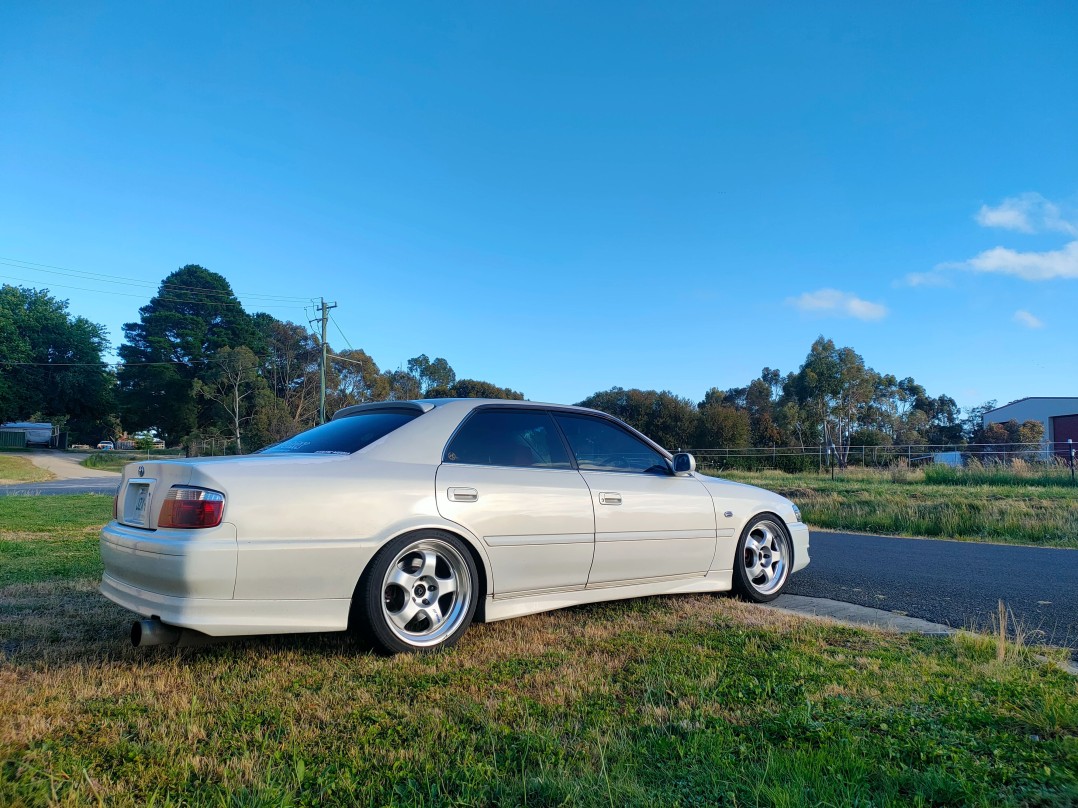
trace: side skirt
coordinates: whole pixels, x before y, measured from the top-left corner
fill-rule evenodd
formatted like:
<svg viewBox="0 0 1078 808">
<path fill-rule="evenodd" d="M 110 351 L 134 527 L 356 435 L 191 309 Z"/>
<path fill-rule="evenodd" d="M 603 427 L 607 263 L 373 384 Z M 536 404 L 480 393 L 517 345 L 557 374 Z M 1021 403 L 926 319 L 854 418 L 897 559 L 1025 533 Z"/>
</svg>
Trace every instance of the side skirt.
<svg viewBox="0 0 1078 808">
<path fill-rule="evenodd" d="M 618 586 L 605 586 L 601 588 L 542 594 L 526 597 L 507 599 L 497 599 L 489 595 L 485 602 L 485 622 L 491 622 L 526 615 L 591 603 L 668 594 L 681 594 L 729 591 L 732 587 L 732 570 L 709 572 L 706 576 L 687 579 L 678 579 Z"/>
</svg>

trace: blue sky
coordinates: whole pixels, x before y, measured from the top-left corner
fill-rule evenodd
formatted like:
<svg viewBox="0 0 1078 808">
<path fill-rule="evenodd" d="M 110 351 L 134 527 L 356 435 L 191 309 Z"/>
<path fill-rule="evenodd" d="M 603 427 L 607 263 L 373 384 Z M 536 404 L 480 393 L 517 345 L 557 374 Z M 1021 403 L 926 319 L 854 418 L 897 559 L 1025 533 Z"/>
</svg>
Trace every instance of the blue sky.
<svg viewBox="0 0 1078 808">
<path fill-rule="evenodd" d="M 391 369 L 420 353 L 446 357 L 460 375 L 510 386 L 537 400 L 572 402 L 612 385 L 664 389 L 698 400 L 708 388 L 747 384 L 765 366 L 795 371 L 819 333 L 857 349 L 876 370 L 914 378 L 965 406 L 1032 395 L 1075 395 L 1078 390 L 1078 46 L 1078 5 L 1071 3 L 374 3 L 370 4 L 8 3 L 0 13 L 0 281 L 49 288 L 76 312 L 108 326 L 115 344 L 165 274 L 190 262 L 225 274 L 248 308 L 305 323 L 305 298 L 335 300 L 334 320 L 348 341 Z M 59 267 L 75 275 L 42 272 L 19 261 Z"/>
</svg>

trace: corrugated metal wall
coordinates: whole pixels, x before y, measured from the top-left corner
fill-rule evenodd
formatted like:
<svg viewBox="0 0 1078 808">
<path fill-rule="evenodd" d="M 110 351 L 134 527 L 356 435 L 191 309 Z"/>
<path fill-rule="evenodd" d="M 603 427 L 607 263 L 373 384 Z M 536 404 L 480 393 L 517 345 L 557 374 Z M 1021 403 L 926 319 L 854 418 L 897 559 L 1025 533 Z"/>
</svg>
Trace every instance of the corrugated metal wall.
<svg viewBox="0 0 1078 808">
<path fill-rule="evenodd" d="M 26 448 L 26 433 L 21 430 L 14 430 L 8 431 L 0 431 L 0 447 L 5 448 Z"/>
</svg>

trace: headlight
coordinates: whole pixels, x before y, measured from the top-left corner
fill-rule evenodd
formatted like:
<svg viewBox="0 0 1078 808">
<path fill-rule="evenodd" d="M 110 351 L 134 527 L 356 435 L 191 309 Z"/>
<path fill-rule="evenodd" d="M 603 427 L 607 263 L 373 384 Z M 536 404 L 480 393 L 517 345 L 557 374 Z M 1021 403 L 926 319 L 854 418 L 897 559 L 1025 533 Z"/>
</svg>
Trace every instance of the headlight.
<svg viewBox="0 0 1078 808">
<path fill-rule="evenodd" d="M 794 504 L 792 504 L 792 508 L 796 522 L 801 522 L 802 520 L 800 509 Z"/>
</svg>

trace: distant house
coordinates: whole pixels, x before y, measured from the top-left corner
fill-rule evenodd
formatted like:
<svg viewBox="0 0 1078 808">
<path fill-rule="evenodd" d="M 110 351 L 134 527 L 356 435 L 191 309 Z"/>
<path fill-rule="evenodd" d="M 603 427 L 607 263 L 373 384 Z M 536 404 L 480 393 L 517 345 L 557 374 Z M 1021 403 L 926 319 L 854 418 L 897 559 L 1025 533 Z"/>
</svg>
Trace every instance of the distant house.
<svg viewBox="0 0 1078 808">
<path fill-rule="evenodd" d="M 0 432 L 5 436 L 0 441 L 1 446 L 49 446 L 52 440 L 54 432 L 52 423 L 16 422 L 0 424 Z"/>
<path fill-rule="evenodd" d="M 1027 397 L 989 411 L 983 415 L 983 426 L 995 423 L 1005 423 L 1013 419 L 1021 423 L 1028 420 L 1040 421 L 1044 426 L 1045 450 L 1061 455 L 1068 454 L 1068 439 L 1078 446 L 1078 397 Z"/>
</svg>

